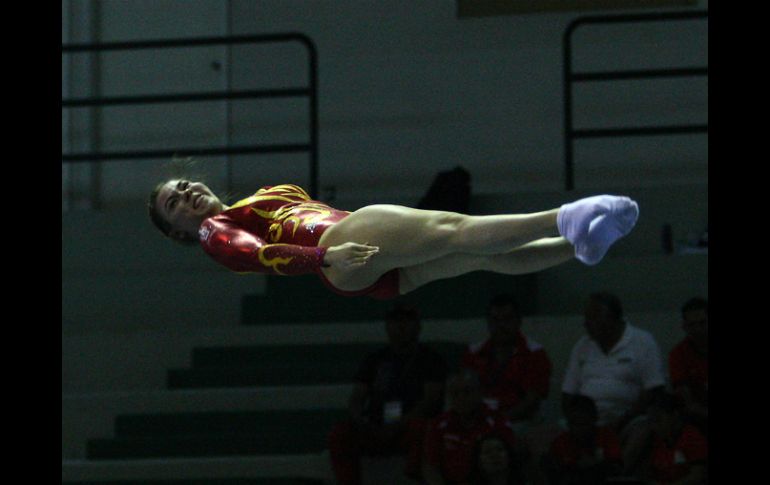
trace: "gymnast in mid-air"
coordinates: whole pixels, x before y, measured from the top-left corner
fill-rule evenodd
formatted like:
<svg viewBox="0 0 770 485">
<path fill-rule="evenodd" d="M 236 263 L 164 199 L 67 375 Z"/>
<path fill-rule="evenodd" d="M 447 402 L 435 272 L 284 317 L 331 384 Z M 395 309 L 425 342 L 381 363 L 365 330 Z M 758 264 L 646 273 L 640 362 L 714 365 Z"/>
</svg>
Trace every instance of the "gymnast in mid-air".
<svg viewBox="0 0 770 485">
<path fill-rule="evenodd" d="M 365 206 L 352 212 L 337 209 L 311 198 L 300 186 L 289 184 L 262 187 L 254 195 L 227 206 L 205 184 L 182 178 L 175 178 L 159 184 L 151 193 L 148 208 L 153 223 L 168 237 L 178 242 L 201 246 L 215 261 L 236 272 L 254 272 L 282 275 L 316 274 L 329 289 L 340 295 L 391 299 L 408 293 L 430 282 L 480 270 L 513 275 L 536 272 L 576 258 L 587 266 L 597 264 L 616 241 L 630 232 L 638 219 L 638 205 L 628 197 L 608 195 L 588 197 L 543 212 L 480 216 L 383 204 Z"/>
</svg>

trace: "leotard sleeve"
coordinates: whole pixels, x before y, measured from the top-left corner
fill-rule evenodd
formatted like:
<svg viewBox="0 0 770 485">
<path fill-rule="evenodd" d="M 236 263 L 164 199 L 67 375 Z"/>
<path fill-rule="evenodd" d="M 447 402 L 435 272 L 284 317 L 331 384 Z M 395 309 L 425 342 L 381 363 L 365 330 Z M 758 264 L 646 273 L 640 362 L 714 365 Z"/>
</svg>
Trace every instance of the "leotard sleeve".
<svg viewBox="0 0 770 485">
<path fill-rule="evenodd" d="M 211 218 L 205 220 L 200 227 L 199 236 L 202 247 L 212 258 L 229 269 L 238 272 L 255 272 L 282 275 L 298 275 L 319 272 L 326 252 L 326 247 L 305 246 L 290 244 L 270 244 L 259 237 L 229 222 Z"/>
</svg>

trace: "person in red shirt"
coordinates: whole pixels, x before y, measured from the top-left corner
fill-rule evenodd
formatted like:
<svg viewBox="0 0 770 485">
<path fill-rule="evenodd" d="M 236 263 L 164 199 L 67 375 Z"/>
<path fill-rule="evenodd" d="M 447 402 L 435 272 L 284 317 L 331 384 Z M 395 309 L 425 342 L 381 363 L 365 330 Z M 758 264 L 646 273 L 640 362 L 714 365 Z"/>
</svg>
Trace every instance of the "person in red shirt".
<svg viewBox="0 0 770 485">
<path fill-rule="evenodd" d="M 511 421 L 516 422 L 531 419 L 539 408 L 541 402 L 548 397 L 552 365 L 544 348 L 524 335 L 521 331 L 522 321 L 515 298 L 509 294 L 502 294 L 493 297 L 489 304 L 487 312 L 487 321 L 489 337 L 481 343 L 470 346 L 462 357 L 461 366 L 474 370 L 479 377 L 485 402 L 491 407 L 503 411 Z"/>
<path fill-rule="evenodd" d="M 593 485 L 603 483 L 608 477 L 622 473 L 622 456 L 619 437 L 610 426 L 597 426 L 598 414 L 595 402 L 588 396 L 577 395 L 572 398 L 566 411 L 568 429 L 559 434 L 552 443 L 548 453 L 542 463 L 551 484 L 562 485 Z"/>
<path fill-rule="evenodd" d="M 638 217 L 638 205 L 627 197 L 605 195 L 586 198 L 547 211 L 525 214 L 473 216 L 450 212 L 418 209 L 388 204 L 370 205 L 352 212 L 338 210 L 312 198 L 301 188 L 292 184 L 263 187 L 253 195 L 230 206 L 225 205 L 205 184 L 184 179 L 173 179 L 155 186 L 147 206 L 151 219 L 158 229 L 176 241 L 201 245 L 213 259 L 234 271 L 292 275 L 315 273 L 330 290 L 345 296 L 366 295 L 382 299 L 395 298 L 430 282 L 480 270 L 509 274 L 536 272 L 576 258 L 588 265 L 598 264 L 613 243 L 631 231 Z"/>
<path fill-rule="evenodd" d="M 701 298 L 692 298 L 682 308 L 682 326 L 687 336 L 669 353 L 669 371 L 672 388 L 684 405 L 685 418 L 708 437 L 708 301 Z"/>
<path fill-rule="evenodd" d="M 484 400 L 487 405 L 505 414 L 512 422 L 517 435 L 528 450 L 529 461 L 526 465 L 530 476 L 537 473 L 536 465 L 548 444 L 549 438 L 555 431 L 541 420 L 538 412 L 541 404 L 548 397 L 552 365 L 544 348 L 524 335 L 521 330 L 522 320 L 515 297 L 510 294 L 499 294 L 490 300 L 486 315 L 489 337 L 480 343 L 470 346 L 461 359 L 461 366 L 475 371 L 479 376 Z"/>
<path fill-rule="evenodd" d="M 707 473 L 708 446 L 707 439 L 697 428 L 685 422 L 679 400 L 673 394 L 665 394 L 654 403 L 649 412 L 649 416 L 654 426 L 655 434 L 650 459 L 652 478 L 656 484 L 696 485 L 706 483 Z"/>
<path fill-rule="evenodd" d="M 487 407 L 483 402 L 480 384 L 474 372 L 468 369 L 463 369 L 447 379 L 447 395 L 449 409 L 430 422 L 425 436 L 422 469 L 423 478 L 428 485 L 466 484 L 469 480 L 474 466 L 474 447 L 480 438 L 490 433 L 496 433 L 504 439 L 508 445 L 519 452 L 519 448 L 509 420 L 502 414 Z"/>
</svg>

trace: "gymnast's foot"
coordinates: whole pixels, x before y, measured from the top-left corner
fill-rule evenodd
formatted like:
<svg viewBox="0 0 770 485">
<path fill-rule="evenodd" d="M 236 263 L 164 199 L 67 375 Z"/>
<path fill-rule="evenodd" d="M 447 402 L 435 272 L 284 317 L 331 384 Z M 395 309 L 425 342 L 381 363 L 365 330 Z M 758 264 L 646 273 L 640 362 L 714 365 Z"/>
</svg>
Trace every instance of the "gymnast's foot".
<svg viewBox="0 0 770 485">
<path fill-rule="evenodd" d="M 582 199 L 572 203 L 563 205 L 558 213 L 557 222 L 560 234 L 568 240 L 575 248 L 576 258 L 588 265 L 595 265 L 603 258 L 611 245 L 631 231 L 637 221 L 639 212 L 637 203 L 627 197 L 603 195 Z"/>
</svg>

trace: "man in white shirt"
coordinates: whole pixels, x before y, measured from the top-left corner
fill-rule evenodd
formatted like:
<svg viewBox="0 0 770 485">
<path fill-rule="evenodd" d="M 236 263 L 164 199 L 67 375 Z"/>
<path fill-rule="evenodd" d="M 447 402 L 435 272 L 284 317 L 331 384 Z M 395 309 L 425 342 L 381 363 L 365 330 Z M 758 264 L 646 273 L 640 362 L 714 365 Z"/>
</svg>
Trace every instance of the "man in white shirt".
<svg viewBox="0 0 770 485">
<path fill-rule="evenodd" d="M 665 391 L 665 369 L 660 349 L 651 334 L 629 324 L 624 320 L 620 300 L 610 293 L 595 293 L 589 296 L 585 309 L 585 326 L 587 334 L 576 343 L 571 353 L 562 388 L 562 404 L 566 414 L 573 396 L 582 395 L 592 398 L 596 404 L 599 416 L 598 425 L 613 427 L 620 436 L 626 470 L 633 473 L 637 469 L 645 447 L 651 436 L 651 430 L 645 419 L 646 410 L 656 395 Z"/>
</svg>

